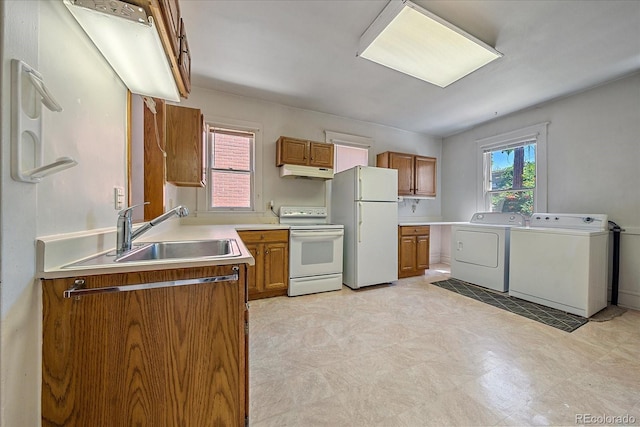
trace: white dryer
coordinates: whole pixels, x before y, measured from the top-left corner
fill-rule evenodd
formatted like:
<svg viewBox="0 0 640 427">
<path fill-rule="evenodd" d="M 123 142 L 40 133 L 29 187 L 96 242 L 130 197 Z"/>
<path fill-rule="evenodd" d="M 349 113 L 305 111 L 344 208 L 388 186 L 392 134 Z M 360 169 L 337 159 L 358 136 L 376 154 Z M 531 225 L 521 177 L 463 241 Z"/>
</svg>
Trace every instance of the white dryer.
<svg viewBox="0 0 640 427">
<path fill-rule="evenodd" d="M 589 317 L 607 306 L 608 250 L 609 233 L 607 215 L 563 214 L 535 213 L 531 218 L 529 227 L 511 229 L 510 270 L 510 284 L 509 295 L 585 317 Z"/>
<path fill-rule="evenodd" d="M 525 226 L 525 217 L 518 213 L 486 212 L 474 213 L 469 223 L 455 224 L 452 227 L 451 277 L 501 292 L 507 292 L 509 285 L 509 244 L 511 227 Z"/>
</svg>

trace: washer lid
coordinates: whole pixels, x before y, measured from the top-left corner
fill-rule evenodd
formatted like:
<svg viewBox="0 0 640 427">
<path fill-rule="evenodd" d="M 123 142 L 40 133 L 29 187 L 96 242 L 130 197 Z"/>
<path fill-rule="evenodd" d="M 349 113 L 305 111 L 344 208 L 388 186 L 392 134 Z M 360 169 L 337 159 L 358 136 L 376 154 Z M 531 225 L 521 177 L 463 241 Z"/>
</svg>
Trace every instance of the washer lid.
<svg viewBox="0 0 640 427">
<path fill-rule="evenodd" d="M 496 225 L 525 226 L 525 216 L 519 213 L 499 212 L 477 212 L 471 217 L 470 223 L 475 224 Z"/>
</svg>

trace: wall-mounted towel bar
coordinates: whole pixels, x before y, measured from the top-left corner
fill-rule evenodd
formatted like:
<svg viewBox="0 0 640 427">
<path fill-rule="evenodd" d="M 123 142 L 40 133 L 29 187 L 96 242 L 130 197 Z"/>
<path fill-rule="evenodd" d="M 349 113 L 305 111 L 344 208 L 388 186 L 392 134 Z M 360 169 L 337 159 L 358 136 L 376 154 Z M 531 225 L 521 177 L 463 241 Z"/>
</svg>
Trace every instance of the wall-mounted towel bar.
<svg viewBox="0 0 640 427">
<path fill-rule="evenodd" d="M 11 169 L 12 178 L 17 181 L 32 183 L 38 183 L 44 177 L 77 165 L 77 161 L 70 157 L 61 157 L 49 164 L 43 164 L 43 152 L 42 105 L 55 112 L 59 112 L 63 109 L 46 87 L 43 79 L 39 72 L 22 61 L 13 58 L 12 63 L 12 101 L 11 106 L 12 116 L 11 139 L 12 148 Z"/>
</svg>

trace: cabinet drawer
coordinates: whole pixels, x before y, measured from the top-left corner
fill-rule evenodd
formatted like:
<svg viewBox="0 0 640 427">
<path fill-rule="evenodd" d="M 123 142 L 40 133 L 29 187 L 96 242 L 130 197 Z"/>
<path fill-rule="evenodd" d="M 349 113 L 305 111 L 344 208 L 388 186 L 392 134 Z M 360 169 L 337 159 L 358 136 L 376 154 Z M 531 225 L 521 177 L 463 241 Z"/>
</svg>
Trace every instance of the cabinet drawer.
<svg viewBox="0 0 640 427">
<path fill-rule="evenodd" d="M 288 242 L 289 238 L 289 230 L 250 230 L 248 231 L 238 231 L 238 234 L 244 243 L 278 242 Z"/>
<path fill-rule="evenodd" d="M 425 235 L 429 235 L 430 230 L 430 226 L 400 226 L 400 235 L 404 236 Z"/>
</svg>

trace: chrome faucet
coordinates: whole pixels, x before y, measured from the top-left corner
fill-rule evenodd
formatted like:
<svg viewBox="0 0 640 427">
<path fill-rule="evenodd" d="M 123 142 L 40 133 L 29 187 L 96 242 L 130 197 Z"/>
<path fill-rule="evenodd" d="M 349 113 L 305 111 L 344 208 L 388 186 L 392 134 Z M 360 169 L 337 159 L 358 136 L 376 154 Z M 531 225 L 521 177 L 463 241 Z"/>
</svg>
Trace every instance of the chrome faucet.
<svg viewBox="0 0 640 427">
<path fill-rule="evenodd" d="M 131 213 L 134 208 L 150 203 L 146 202 L 119 211 L 117 222 L 117 236 L 116 255 L 120 256 L 131 249 L 132 245 L 132 241 L 153 227 L 163 222 L 173 216 L 186 217 L 189 213 L 188 209 L 183 206 L 178 206 L 157 217 L 134 231 L 133 232 Z"/>
</svg>

